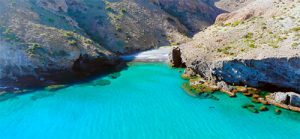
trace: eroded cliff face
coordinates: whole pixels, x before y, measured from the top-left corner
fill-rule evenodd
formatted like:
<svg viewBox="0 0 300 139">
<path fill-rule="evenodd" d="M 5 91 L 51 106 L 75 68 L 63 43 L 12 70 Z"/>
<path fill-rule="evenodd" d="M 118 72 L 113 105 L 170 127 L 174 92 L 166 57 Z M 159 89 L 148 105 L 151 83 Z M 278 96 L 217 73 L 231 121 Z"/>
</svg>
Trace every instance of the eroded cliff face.
<svg viewBox="0 0 300 139">
<path fill-rule="evenodd" d="M 31 80 L 34 78 L 37 80 L 50 77 L 52 73 L 66 72 L 74 72 L 73 67 L 76 61 L 82 56 L 91 61 L 96 61 L 102 59 L 98 62 L 104 65 L 112 64 L 116 59 L 115 55 L 90 39 L 80 28 L 72 23 L 74 21 L 67 18 L 40 9 L 41 7 L 34 6 L 28 1 L 19 1 L 15 2 L 7 0 L 0 0 L 1 8 L 2 12 L 0 16 L 0 66 L 1 64 L 0 75 L 1 83 L 14 81 L 19 82 L 20 77 L 25 77 Z M 57 19 L 56 23 L 51 24 L 53 19 Z M 41 10 L 39 14 L 37 10 Z"/>
<path fill-rule="evenodd" d="M 217 19 L 216 24 L 210 27 L 206 30 L 197 34 L 192 41 L 182 45 L 179 47 L 181 54 L 181 59 L 186 66 L 191 68 L 199 74 L 208 79 L 214 81 L 224 80 L 229 83 L 237 85 L 247 85 L 255 87 L 261 87 L 269 89 L 278 89 L 289 90 L 299 92 L 300 74 L 299 70 L 300 66 L 299 53 L 300 55 L 300 26 L 299 17 L 300 5 L 299 1 L 289 0 L 256 0 L 256 1 L 239 10 L 233 12 L 220 15 Z"/>
</svg>

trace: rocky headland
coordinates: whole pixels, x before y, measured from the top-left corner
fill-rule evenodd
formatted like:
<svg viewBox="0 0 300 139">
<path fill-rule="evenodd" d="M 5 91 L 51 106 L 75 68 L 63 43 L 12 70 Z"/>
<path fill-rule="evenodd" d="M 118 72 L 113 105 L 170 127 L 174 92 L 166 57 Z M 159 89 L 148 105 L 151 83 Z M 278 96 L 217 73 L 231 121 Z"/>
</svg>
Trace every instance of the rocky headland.
<svg viewBox="0 0 300 139">
<path fill-rule="evenodd" d="M 300 23 L 299 18 L 299 12 L 300 6 L 299 1 L 287 0 L 288 1 L 265 0 L 258 0 L 234 12 L 222 14 L 218 16 L 215 24 L 207 29 L 195 35 L 193 40 L 173 49 L 171 56 L 171 61 L 174 66 L 180 65 L 184 65 L 203 77 L 209 80 L 216 81 L 222 80 L 232 84 L 241 85 L 246 85 L 256 87 L 263 87 L 287 89 L 300 92 L 299 84 L 300 80 L 299 65 L 300 65 L 299 54 L 299 32 Z"/>
<path fill-rule="evenodd" d="M 256 0 L 237 10 L 219 15 L 216 20 L 215 24 L 202 31 L 194 36 L 191 41 L 174 48 L 170 56 L 171 64 L 176 67 L 180 66 L 184 66 L 189 69 L 183 76 L 197 76 L 206 80 L 211 84 L 216 85 L 220 82 L 225 81 L 227 85 L 232 86 L 232 88 L 225 91 L 232 91 L 237 86 L 253 87 L 272 92 L 280 90 L 285 92 L 292 91 L 300 94 L 300 74 L 299 70 L 300 66 L 300 16 L 299 12 L 300 8 L 300 1 L 294 0 Z M 292 99 L 297 101 L 300 99 Z M 263 98 L 266 101 L 265 95 Z"/>
</svg>

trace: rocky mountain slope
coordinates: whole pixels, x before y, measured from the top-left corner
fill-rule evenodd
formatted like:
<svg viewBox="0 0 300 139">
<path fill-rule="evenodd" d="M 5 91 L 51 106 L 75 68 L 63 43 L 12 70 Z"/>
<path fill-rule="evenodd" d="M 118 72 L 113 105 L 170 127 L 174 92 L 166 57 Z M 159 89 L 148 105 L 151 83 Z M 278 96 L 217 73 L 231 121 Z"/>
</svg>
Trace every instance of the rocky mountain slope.
<svg viewBox="0 0 300 139">
<path fill-rule="evenodd" d="M 216 1 L 212 0 L 123 0 L 0 0 L 0 66 L 0 76 L 1 82 L 6 81 L 17 81 L 18 77 L 26 77 L 26 80 L 37 78 L 41 80 L 53 74 L 60 74 L 65 72 L 84 71 L 116 64 L 118 58 L 117 55 L 127 54 L 155 48 L 166 45 L 176 45 L 190 40 L 189 36 L 203 29 L 212 24 L 217 16 L 225 11 L 215 6 Z M 239 5 L 241 2 L 233 0 L 228 1 Z"/>
<path fill-rule="evenodd" d="M 112 64 L 114 54 L 110 52 L 98 44 L 93 41 L 76 25 L 72 19 L 63 16 L 59 17 L 59 27 L 54 24 L 50 25 L 51 19 L 49 18 L 57 16 L 42 10 L 38 11 L 40 7 L 33 7 L 31 1 L 21 1 L 1 0 L 0 3 L 1 7 L 0 24 L 0 42 L 1 46 L 0 57 L 0 78 L 4 78 L 3 82 L 10 82 L 11 79 L 15 79 L 20 76 L 32 79 L 40 75 L 52 73 L 59 73 L 65 71 L 73 71 L 77 62 L 78 68 L 76 69 L 80 70 L 81 66 L 97 59 L 106 59 L 100 65 Z M 82 62 L 78 65 L 83 58 L 86 62 Z M 38 78 L 44 78 L 42 76 Z"/>
<path fill-rule="evenodd" d="M 231 12 L 239 9 L 245 6 L 246 6 L 252 2 L 256 1 L 254 0 L 216 0 L 215 3 L 216 7 L 217 7 L 224 10 L 228 12 Z"/>
<path fill-rule="evenodd" d="M 257 0 L 236 11 L 219 15 L 214 25 L 196 35 L 193 40 L 173 50 L 172 62 L 176 65 L 184 64 L 199 74 L 208 79 L 214 81 L 224 80 L 229 83 L 237 85 L 247 85 L 255 87 L 262 87 L 272 89 L 278 88 L 300 92 L 299 82 L 300 83 L 300 30 L 300 1 L 296 0 Z"/>
</svg>

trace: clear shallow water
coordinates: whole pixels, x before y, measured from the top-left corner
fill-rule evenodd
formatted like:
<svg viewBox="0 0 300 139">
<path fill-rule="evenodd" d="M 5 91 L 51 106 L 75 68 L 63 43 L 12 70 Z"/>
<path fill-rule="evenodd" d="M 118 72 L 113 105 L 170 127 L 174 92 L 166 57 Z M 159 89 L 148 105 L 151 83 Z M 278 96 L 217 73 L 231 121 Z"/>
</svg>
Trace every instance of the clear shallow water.
<svg viewBox="0 0 300 139">
<path fill-rule="evenodd" d="M 91 83 L 77 84 L 55 92 L 37 91 L 34 93 L 24 95 L 0 102 L 0 139 L 7 139 L 78 139 L 97 139 L 101 138 L 106 139 L 140 139 L 144 138 L 167 139 L 211 139 L 215 138 L 230 139 L 260 139 L 270 138 L 287 139 L 295 139 L 299 137 L 300 129 L 300 114 L 292 112 L 285 111 L 280 115 L 275 115 L 271 107 L 271 111 L 254 114 L 240 107 L 251 100 L 241 95 L 236 98 L 230 98 L 223 94 L 219 93 L 215 95 L 220 101 L 208 99 L 193 98 L 187 95 L 180 87 L 184 81 L 180 79 L 180 74 L 177 69 L 172 69 L 163 64 L 132 64 L 127 70 L 122 71 L 120 77 L 116 79 L 112 79 L 108 77 L 100 78 L 110 80 L 112 84 L 105 86 L 95 86 L 95 82 Z"/>
</svg>

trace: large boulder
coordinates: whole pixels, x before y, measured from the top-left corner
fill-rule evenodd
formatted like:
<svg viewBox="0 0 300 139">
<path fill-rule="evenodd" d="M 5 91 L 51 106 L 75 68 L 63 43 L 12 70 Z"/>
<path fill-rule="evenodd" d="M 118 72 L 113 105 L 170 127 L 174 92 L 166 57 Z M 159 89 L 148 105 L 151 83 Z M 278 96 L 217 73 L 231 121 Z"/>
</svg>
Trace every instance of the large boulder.
<svg viewBox="0 0 300 139">
<path fill-rule="evenodd" d="M 290 100 L 289 101 L 290 105 L 297 107 L 300 107 L 300 95 L 293 92 L 289 92 L 291 93 L 288 93 Z"/>
<path fill-rule="evenodd" d="M 182 60 L 181 55 L 181 51 L 179 47 L 173 47 L 173 50 L 172 48 L 170 55 L 169 53 L 169 57 L 170 65 L 174 67 L 185 67 L 185 66 Z"/>
<path fill-rule="evenodd" d="M 288 97 L 287 93 L 281 92 L 275 92 L 277 93 L 273 93 L 275 94 L 274 97 L 275 102 L 280 103 L 287 104 L 289 101 L 287 95 Z"/>
</svg>

